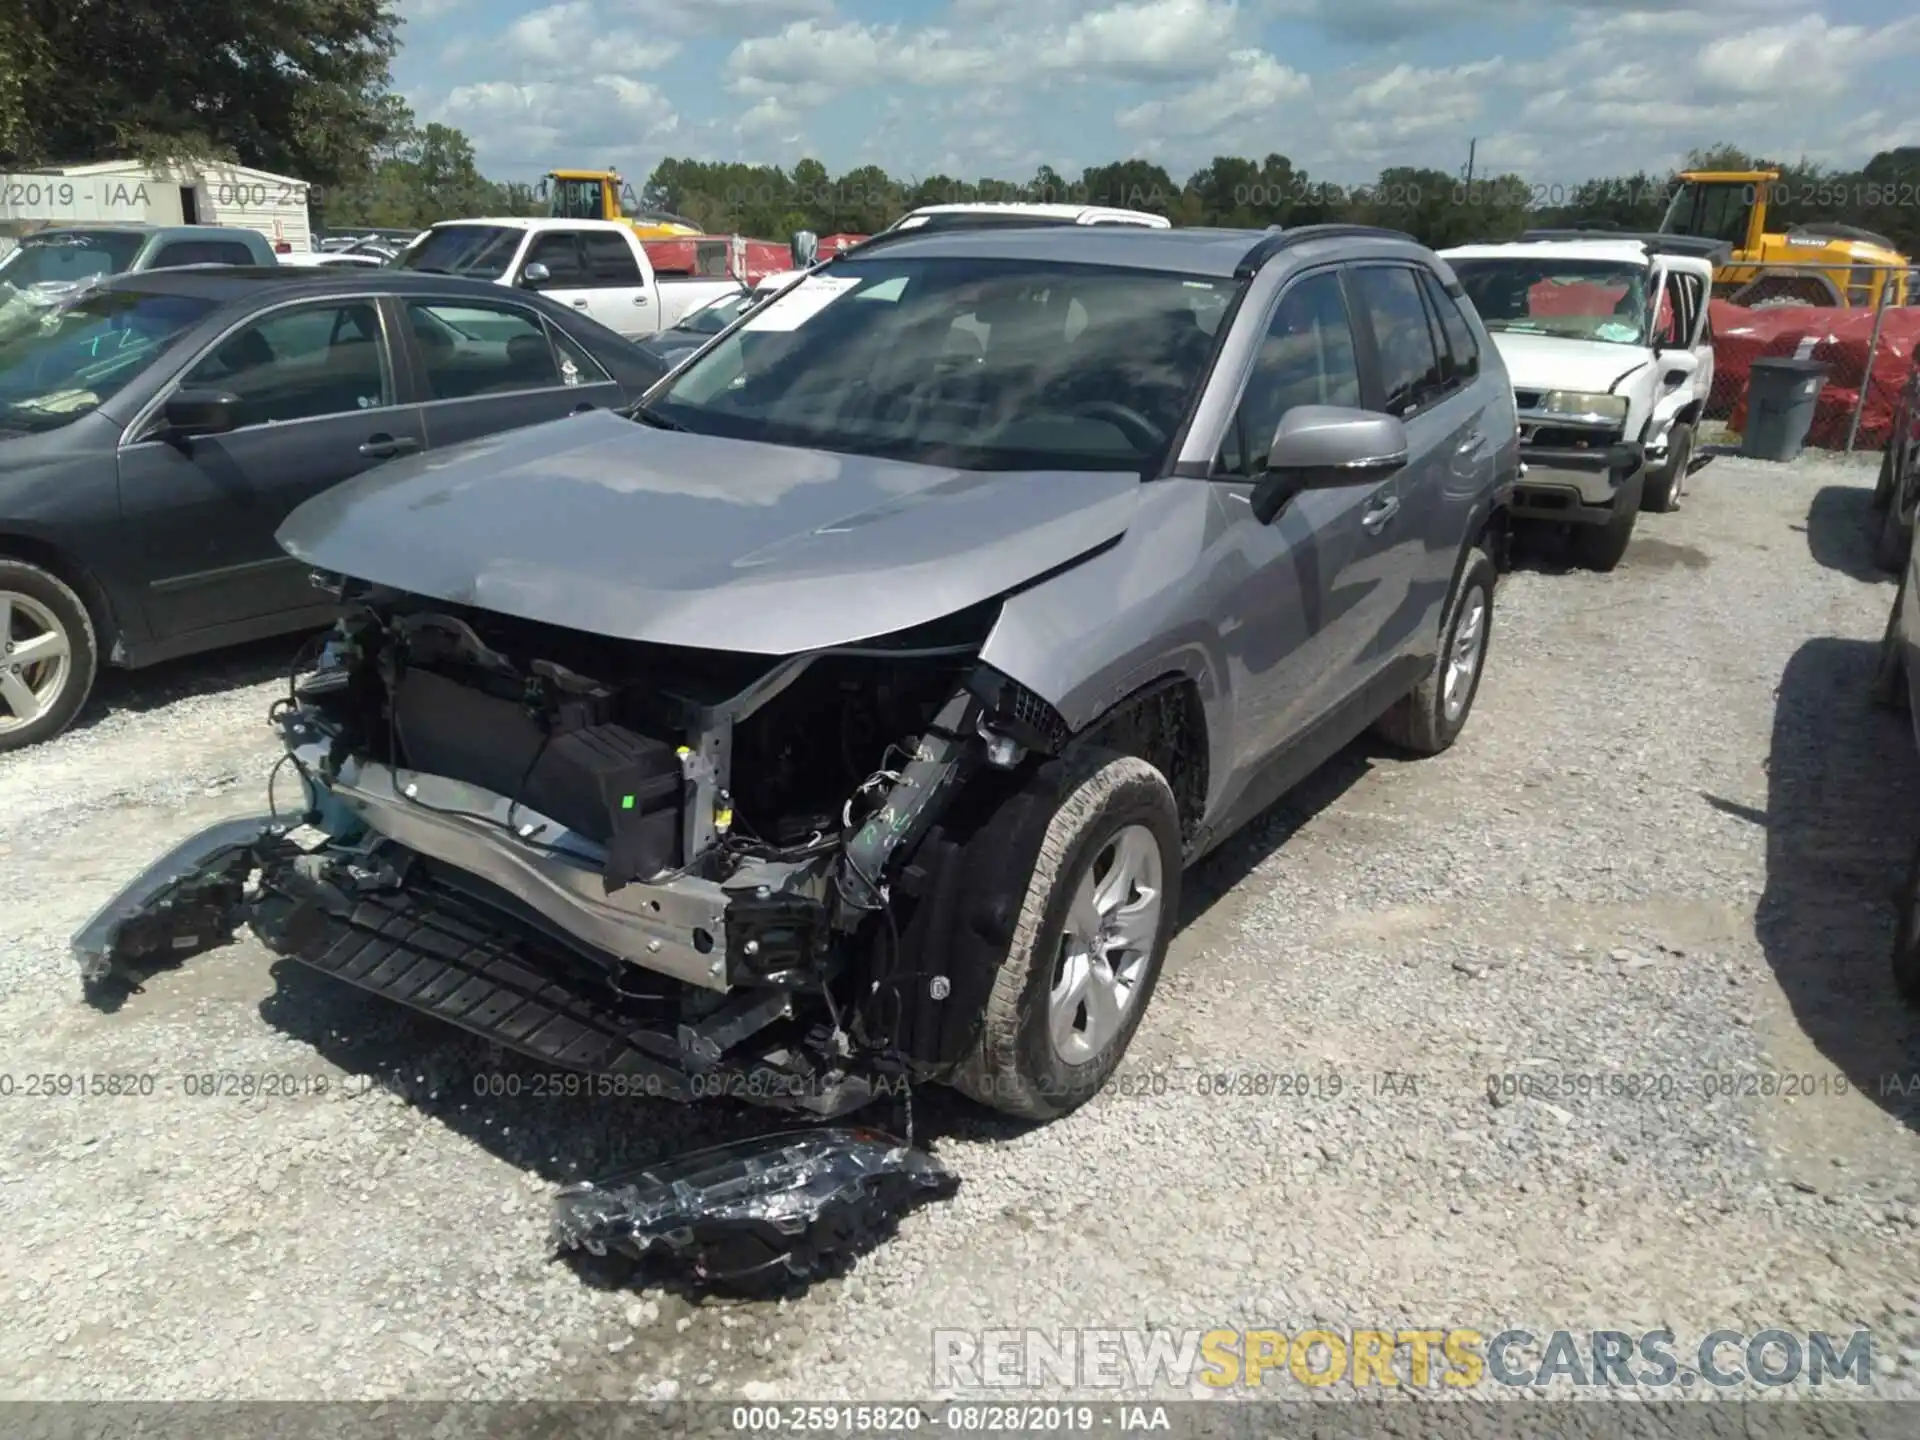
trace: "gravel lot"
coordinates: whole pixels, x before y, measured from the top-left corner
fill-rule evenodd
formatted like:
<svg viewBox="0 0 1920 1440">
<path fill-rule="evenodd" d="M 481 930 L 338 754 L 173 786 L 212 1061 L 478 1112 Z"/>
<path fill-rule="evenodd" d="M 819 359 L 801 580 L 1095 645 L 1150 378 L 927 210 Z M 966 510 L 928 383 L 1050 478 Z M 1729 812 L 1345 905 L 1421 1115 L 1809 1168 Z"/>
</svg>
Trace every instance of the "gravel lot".
<svg viewBox="0 0 1920 1440">
<path fill-rule="evenodd" d="M 751 1111 L 477 1098 L 473 1078 L 502 1062 L 455 1033 L 269 958 L 250 940 L 155 978 L 113 1015 L 83 1005 L 66 937 L 153 853 L 209 821 L 257 808 L 276 749 L 263 718 L 293 647 L 270 647 L 109 683 L 82 730 L 0 764 L 0 1044 L 16 1093 L 0 1100 L 0 1394 L 7 1398 L 926 1397 L 935 1327 L 1477 1326 L 1874 1330 L 1880 1393 L 1920 1396 L 1920 1025 L 1896 1005 L 1887 971 L 1891 893 L 1920 822 L 1920 770 L 1904 723 L 1867 708 L 1868 677 L 1893 586 L 1867 568 L 1870 467 L 1811 457 L 1785 469 L 1720 458 L 1699 473 L 1681 514 L 1646 517 L 1627 564 L 1612 576 L 1560 572 L 1548 552 L 1526 559 L 1501 592 L 1491 663 L 1468 734 L 1447 757 L 1407 764 L 1362 745 L 1189 878 L 1188 918 L 1118 1091 L 1045 1130 L 1003 1126 L 946 1097 L 920 1096 L 918 1131 L 965 1179 L 955 1200 L 920 1211 L 851 1274 L 780 1305 L 723 1305 L 606 1284 L 547 1255 L 545 1198 L 560 1181 L 767 1125 Z M 332 1096 L 240 1100 L 186 1096 L 183 1076 L 233 1071 L 333 1077 Z M 156 1074 L 152 1097 L 26 1098 L 25 1076 L 43 1071 Z M 1595 1076 L 1596 1093 L 1488 1097 L 1488 1076 Z M 1198 1075 L 1307 1075 L 1305 1093 L 1207 1096 Z M 1811 1094 L 1708 1094 L 1710 1076 L 1810 1076 Z M 341 1094 L 350 1074 L 395 1076 L 406 1093 Z M 1612 1075 L 1643 1077 L 1659 1094 L 1613 1093 Z"/>
</svg>

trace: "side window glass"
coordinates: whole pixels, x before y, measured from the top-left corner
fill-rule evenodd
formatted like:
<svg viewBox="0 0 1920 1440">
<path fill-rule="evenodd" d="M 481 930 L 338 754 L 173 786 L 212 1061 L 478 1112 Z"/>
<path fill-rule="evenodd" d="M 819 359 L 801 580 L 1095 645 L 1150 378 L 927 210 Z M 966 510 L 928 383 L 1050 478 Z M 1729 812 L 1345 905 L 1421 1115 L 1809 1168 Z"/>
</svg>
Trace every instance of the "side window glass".
<svg viewBox="0 0 1920 1440">
<path fill-rule="evenodd" d="M 188 241 L 165 244 L 156 255 L 152 268 L 162 268 L 211 263 L 244 266 L 254 263 L 254 255 L 243 245 L 229 241 L 208 242 Z"/>
<path fill-rule="evenodd" d="M 1404 266 L 1373 265 L 1357 267 L 1354 273 L 1382 366 L 1383 412 L 1404 418 L 1443 386 L 1442 368 L 1414 271 Z"/>
<path fill-rule="evenodd" d="M 181 389 L 218 389 L 236 395 L 241 426 L 282 423 L 376 408 L 393 403 L 393 387 L 375 306 L 367 301 L 341 305 L 315 305 L 274 313 L 227 338 L 193 367 L 180 382 Z"/>
<path fill-rule="evenodd" d="M 525 262 L 543 264 L 550 273 L 549 284 L 556 287 L 585 285 L 587 279 L 576 232 L 547 232 L 536 237 Z"/>
<path fill-rule="evenodd" d="M 488 394 L 556 387 L 571 383 L 565 378 L 544 324 L 536 315 L 510 306 L 468 302 L 414 301 L 407 302 L 409 325 L 421 352 L 430 400 L 455 400 Z"/>
<path fill-rule="evenodd" d="M 1422 288 L 1433 313 L 1440 323 L 1446 381 L 1449 386 L 1468 383 L 1478 376 L 1480 367 L 1479 350 L 1471 328 L 1454 297 L 1448 294 L 1442 282 L 1429 271 L 1421 270 L 1420 275 Z"/>
<path fill-rule="evenodd" d="M 1330 271 L 1307 276 L 1284 292 L 1269 323 L 1243 398 L 1215 464 L 1218 473 L 1247 477 L 1258 475 L 1264 469 L 1274 432 L 1289 409 L 1308 404 L 1358 406 L 1361 402 L 1360 382 L 1352 332 L 1343 291 L 1337 273 Z"/>
<path fill-rule="evenodd" d="M 631 245 L 623 235 L 607 232 L 585 232 L 581 238 L 589 283 L 599 286 L 639 286 L 643 278 Z"/>
<path fill-rule="evenodd" d="M 596 360 L 582 347 L 556 327 L 550 331 L 562 383 L 569 386 L 609 383 L 611 378 Z"/>
</svg>

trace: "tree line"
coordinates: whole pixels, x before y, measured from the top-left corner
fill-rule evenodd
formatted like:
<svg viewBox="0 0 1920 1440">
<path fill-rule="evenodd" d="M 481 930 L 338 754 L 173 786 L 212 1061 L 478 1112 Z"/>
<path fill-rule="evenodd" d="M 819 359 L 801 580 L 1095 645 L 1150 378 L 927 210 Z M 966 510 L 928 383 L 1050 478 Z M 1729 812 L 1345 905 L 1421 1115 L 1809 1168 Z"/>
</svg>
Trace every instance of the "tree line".
<svg viewBox="0 0 1920 1440">
<path fill-rule="evenodd" d="M 401 26 L 393 0 L 257 0 L 224 9 L 178 0 L 11 0 L 0 6 L 0 170 L 105 158 L 224 159 L 300 178 L 313 186 L 315 224 L 327 228 L 419 226 L 460 215 L 539 213 L 543 207 L 533 185 L 484 176 L 468 137 L 450 126 L 420 122 L 389 84 Z M 1219 156 L 1180 181 L 1155 161 L 1130 159 L 1084 168 L 1074 177 L 1047 165 L 1028 178 L 899 177 L 871 164 L 835 176 L 817 159 L 786 167 L 664 158 L 637 188 L 640 205 L 685 216 L 710 232 L 783 239 L 795 231 L 873 233 L 919 205 L 978 199 L 1077 201 L 1153 211 L 1178 224 L 1247 227 L 1350 221 L 1404 230 L 1435 246 L 1508 237 L 1530 226 L 1604 224 L 1627 230 L 1658 228 L 1673 190 L 1674 176 L 1640 171 L 1567 186 L 1538 184 L 1513 174 L 1467 175 L 1416 167 L 1391 167 L 1363 186 L 1326 182 L 1278 151 L 1259 159 Z M 1687 168 L 1780 170 L 1770 207 L 1779 225 L 1820 221 L 1853 225 L 1884 235 L 1907 254 L 1920 256 L 1920 146 L 1882 151 L 1857 169 L 1768 160 L 1724 143 L 1691 152 Z"/>
</svg>

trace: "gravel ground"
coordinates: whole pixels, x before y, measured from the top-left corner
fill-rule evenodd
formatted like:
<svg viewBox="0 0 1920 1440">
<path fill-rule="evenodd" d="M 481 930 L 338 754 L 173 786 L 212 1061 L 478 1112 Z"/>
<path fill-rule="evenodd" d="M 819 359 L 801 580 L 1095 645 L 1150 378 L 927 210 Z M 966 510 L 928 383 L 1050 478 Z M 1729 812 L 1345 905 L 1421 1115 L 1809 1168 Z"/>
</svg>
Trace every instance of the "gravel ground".
<svg viewBox="0 0 1920 1440">
<path fill-rule="evenodd" d="M 927 1397 L 935 1328 L 1527 1327 L 1874 1331 L 1878 1394 L 1920 1393 L 1920 1027 L 1895 1001 L 1886 969 L 1890 894 L 1915 834 L 1920 772 L 1905 723 L 1867 708 L 1868 677 L 1893 587 L 1867 567 L 1870 467 L 1809 456 L 1789 468 L 1715 459 L 1678 515 L 1645 517 L 1627 564 L 1611 576 L 1562 572 L 1543 548 L 1503 585 L 1491 663 L 1466 737 L 1444 758 L 1408 764 L 1361 745 L 1189 878 L 1186 923 L 1117 1088 L 1063 1123 L 1023 1131 L 939 1095 L 918 1097 L 918 1135 L 965 1178 L 957 1198 L 919 1211 L 849 1275 L 782 1304 L 724 1305 L 618 1286 L 549 1258 L 545 1198 L 563 1180 L 767 1125 L 764 1116 L 633 1102 L 480 1099 L 473 1081 L 503 1061 L 454 1033 L 270 958 L 249 940 L 158 976 L 113 1015 L 81 1003 L 66 937 L 153 853 L 210 821 L 256 808 L 277 749 L 262 718 L 293 647 L 268 647 L 109 684 L 82 730 L 0 764 L 0 857 L 14 901 L 0 917 L 0 1033 L 13 1094 L 0 1100 L 0 1394 L 8 1398 Z M 329 1096 L 192 1097 L 185 1076 L 221 1072 L 332 1079 Z M 41 1072 L 154 1075 L 153 1095 L 27 1096 L 28 1076 Z M 1210 1095 L 1209 1075 L 1238 1076 L 1246 1094 Z M 355 1073 L 398 1083 L 348 1096 Z"/>
</svg>

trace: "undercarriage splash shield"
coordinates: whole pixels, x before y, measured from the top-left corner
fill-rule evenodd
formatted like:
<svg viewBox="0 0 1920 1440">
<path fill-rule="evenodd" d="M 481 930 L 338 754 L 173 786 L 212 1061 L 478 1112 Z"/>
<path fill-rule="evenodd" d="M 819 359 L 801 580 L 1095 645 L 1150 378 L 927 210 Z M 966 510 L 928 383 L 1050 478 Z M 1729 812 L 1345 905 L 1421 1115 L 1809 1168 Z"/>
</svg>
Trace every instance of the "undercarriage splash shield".
<svg viewBox="0 0 1920 1440">
<path fill-rule="evenodd" d="M 926 1152 L 873 1129 L 817 1128 L 782 1132 L 676 1156 L 650 1167 L 602 1182 L 569 1187 L 554 1198 L 553 1236 L 556 1246 L 602 1256 L 611 1251 L 680 1269 L 699 1284 L 738 1290 L 773 1289 L 824 1277 L 886 1237 L 899 1217 L 924 1200 L 951 1197 L 960 1180 Z"/>
</svg>

